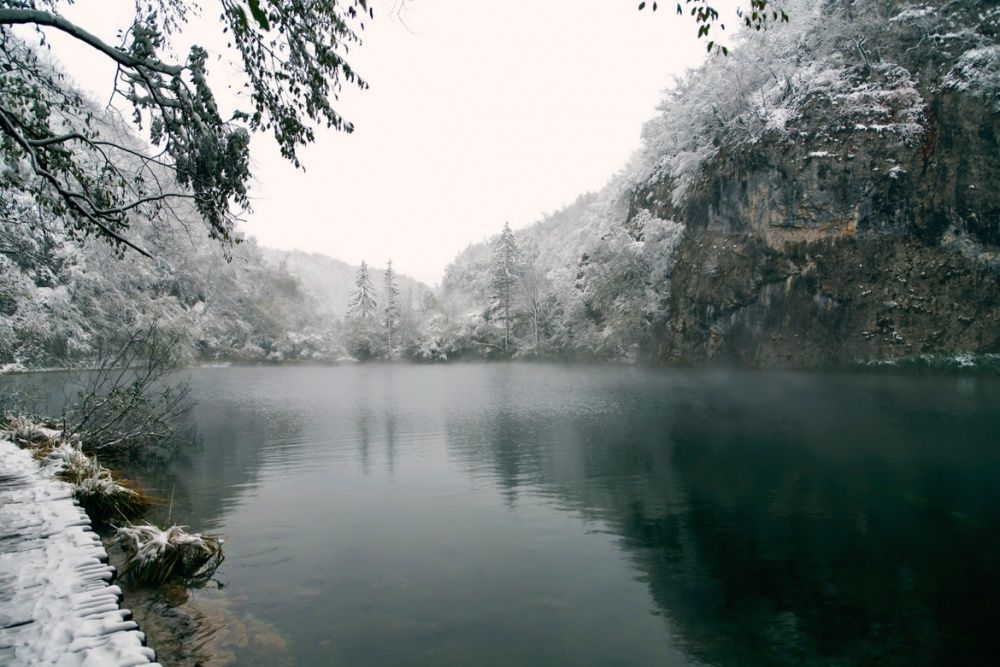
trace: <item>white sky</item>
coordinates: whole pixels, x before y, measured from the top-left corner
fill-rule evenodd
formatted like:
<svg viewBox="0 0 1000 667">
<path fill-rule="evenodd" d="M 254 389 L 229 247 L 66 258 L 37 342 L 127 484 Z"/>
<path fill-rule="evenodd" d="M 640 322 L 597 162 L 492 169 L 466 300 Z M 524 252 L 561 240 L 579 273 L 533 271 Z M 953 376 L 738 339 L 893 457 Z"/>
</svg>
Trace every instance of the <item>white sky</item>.
<svg viewBox="0 0 1000 667">
<path fill-rule="evenodd" d="M 636 0 L 505 0 L 410 0 L 402 22 L 390 16 L 391 0 L 376 2 L 376 20 L 367 24 L 363 46 L 352 50 L 351 64 L 371 83 L 370 91 L 345 90 L 338 108 L 357 128 L 352 136 L 320 129 L 316 143 L 301 152 L 305 173 L 284 162 L 271 138 L 258 134 L 251 146 L 256 181 L 251 189 L 254 210 L 244 228 L 266 246 L 319 252 L 353 263 L 383 264 L 390 257 L 398 270 L 433 285 L 439 281 L 448 262 L 466 245 L 497 233 L 506 221 L 518 229 L 573 201 L 582 192 L 599 189 L 639 145 L 639 133 L 673 76 L 703 60 L 706 45 L 696 40 L 693 19 L 677 16 L 670 2 L 656 12 L 638 11 Z M 53 36 L 54 50 L 70 73 L 102 99 L 110 92 L 112 72 L 108 62 L 65 37 Z M 129 16 L 127 0 L 93 0 L 73 5 L 66 13 L 92 32 L 113 41 L 115 31 Z M 186 36 L 218 54 L 224 45 L 218 23 L 197 21 Z M 233 70 L 224 61 L 211 64 L 213 74 L 222 82 Z M 207 16 L 215 17 L 215 7 L 205 2 Z"/>
</svg>

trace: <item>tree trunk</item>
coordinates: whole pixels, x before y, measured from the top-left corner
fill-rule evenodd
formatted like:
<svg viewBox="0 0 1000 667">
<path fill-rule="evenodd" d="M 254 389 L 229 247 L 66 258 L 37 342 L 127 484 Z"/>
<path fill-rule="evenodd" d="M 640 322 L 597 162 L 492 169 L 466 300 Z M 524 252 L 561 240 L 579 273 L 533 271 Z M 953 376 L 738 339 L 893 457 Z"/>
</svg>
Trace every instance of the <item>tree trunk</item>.
<svg viewBox="0 0 1000 667">
<path fill-rule="evenodd" d="M 509 285 L 505 288 L 505 295 L 504 306 L 505 316 L 504 318 L 505 324 L 504 349 L 505 353 L 508 352 L 508 348 L 510 324 L 510 290 Z"/>
</svg>

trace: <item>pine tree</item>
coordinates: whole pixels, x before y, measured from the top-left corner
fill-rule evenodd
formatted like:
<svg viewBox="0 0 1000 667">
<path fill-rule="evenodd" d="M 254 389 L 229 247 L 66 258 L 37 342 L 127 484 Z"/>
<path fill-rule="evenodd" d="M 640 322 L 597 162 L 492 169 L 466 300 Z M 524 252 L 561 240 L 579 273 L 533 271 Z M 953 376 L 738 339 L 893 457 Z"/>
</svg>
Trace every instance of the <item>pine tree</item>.
<svg viewBox="0 0 1000 667">
<path fill-rule="evenodd" d="M 377 309 L 377 298 L 366 262 L 362 261 L 356 275 L 355 290 L 348 304 L 348 317 L 359 322 L 366 323 L 372 322 L 376 319 Z"/>
<path fill-rule="evenodd" d="M 494 244 L 493 275 L 491 284 L 502 311 L 504 324 L 504 338 L 503 348 L 506 353 L 509 347 L 511 316 L 511 308 L 512 294 L 520 274 L 520 253 L 513 233 L 507 222 Z"/>
<path fill-rule="evenodd" d="M 345 327 L 347 349 L 356 359 L 363 360 L 370 359 L 377 355 L 379 346 L 378 317 L 378 308 L 376 294 L 367 264 L 363 261 L 357 272 L 355 282 L 355 290 L 349 301 Z"/>
<path fill-rule="evenodd" d="M 393 354 L 393 331 L 398 326 L 400 319 L 399 294 L 400 294 L 396 281 L 391 260 L 389 260 L 384 273 L 384 297 L 385 301 L 384 312 L 384 323 L 387 331 L 388 345 L 387 357 L 392 360 Z"/>
</svg>

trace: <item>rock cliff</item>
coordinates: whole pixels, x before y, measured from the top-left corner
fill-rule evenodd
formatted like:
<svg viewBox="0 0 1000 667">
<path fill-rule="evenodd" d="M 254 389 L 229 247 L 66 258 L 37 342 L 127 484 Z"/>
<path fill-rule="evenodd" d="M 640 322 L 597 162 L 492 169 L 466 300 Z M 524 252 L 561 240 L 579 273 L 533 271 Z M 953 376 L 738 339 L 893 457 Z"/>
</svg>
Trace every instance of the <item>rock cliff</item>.
<svg viewBox="0 0 1000 667">
<path fill-rule="evenodd" d="M 1000 352 L 1000 48 L 997 41 L 1000 13 L 996 3 L 964 1 L 918 6 L 897 2 L 824 3 L 813 18 L 815 28 L 838 33 L 808 53 L 799 44 L 772 52 L 774 60 L 803 55 L 765 86 L 755 86 L 761 102 L 748 99 L 745 110 L 720 119 L 709 155 L 690 176 L 664 168 L 630 191 L 629 219 L 646 209 L 659 218 L 684 222 L 686 232 L 675 252 L 666 313 L 651 337 L 654 358 L 675 363 L 732 363 L 755 366 L 822 366 L 932 354 Z M 754 140 L 726 141 L 725 124 L 750 124 L 760 116 Z"/>
</svg>

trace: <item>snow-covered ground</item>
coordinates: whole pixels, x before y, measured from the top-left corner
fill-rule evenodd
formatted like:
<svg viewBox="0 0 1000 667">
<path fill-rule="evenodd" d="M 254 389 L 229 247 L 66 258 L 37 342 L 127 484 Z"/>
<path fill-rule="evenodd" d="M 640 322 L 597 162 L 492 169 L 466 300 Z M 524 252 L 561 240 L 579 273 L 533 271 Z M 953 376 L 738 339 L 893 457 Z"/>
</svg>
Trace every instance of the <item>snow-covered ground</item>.
<svg viewBox="0 0 1000 667">
<path fill-rule="evenodd" d="M 107 564 L 106 552 L 83 510 L 73 501 L 70 486 L 42 471 L 29 453 L 0 438 L 0 664 L 110 666 L 156 664 L 153 650 L 143 646 L 144 636 L 127 610 L 119 609 L 120 587 L 110 584 L 115 570 Z"/>
</svg>

